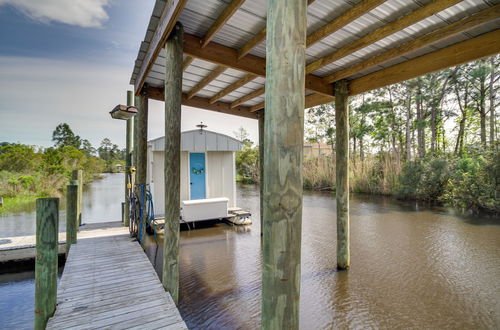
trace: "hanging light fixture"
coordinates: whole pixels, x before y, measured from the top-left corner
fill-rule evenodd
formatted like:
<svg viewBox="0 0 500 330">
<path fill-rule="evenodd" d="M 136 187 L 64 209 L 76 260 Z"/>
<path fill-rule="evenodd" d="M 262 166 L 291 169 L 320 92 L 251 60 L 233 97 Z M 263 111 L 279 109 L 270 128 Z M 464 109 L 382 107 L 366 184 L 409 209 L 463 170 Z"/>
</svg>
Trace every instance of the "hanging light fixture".
<svg viewBox="0 0 500 330">
<path fill-rule="evenodd" d="M 128 106 L 119 104 L 111 111 L 110 112 L 111 117 L 114 119 L 127 120 L 133 117 L 137 114 L 138 111 L 136 107 L 132 106 Z"/>
</svg>

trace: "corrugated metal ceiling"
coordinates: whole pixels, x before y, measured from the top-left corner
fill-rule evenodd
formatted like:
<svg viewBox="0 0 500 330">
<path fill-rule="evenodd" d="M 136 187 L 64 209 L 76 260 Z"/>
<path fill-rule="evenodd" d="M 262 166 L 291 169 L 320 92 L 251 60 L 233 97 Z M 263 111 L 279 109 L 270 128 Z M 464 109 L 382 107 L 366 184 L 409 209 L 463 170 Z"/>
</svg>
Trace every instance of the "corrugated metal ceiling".
<svg viewBox="0 0 500 330">
<path fill-rule="evenodd" d="M 313 72 L 313 74 L 323 77 L 348 67 L 353 64 L 374 56 L 385 50 L 396 47 L 429 32 L 499 3 L 500 0 L 465 0 L 451 7 L 401 30 L 353 53 L 337 60 Z M 359 39 L 376 29 L 431 2 L 431 0 L 387 0 L 387 1 L 306 49 L 306 61 L 309 63 Z M 246 0 L 215 36 L 212 41 L 238 50 L 265 26 L 267 0 Z M 185 32 L 202 38 L 231 0 L 188 0 L 180 16 Z M 356 78 L 381 69 L 473 37 L 500 28 L 500 18 L 474 29 L 410 53 L 402 55 L 398 58 L 366 70 L 348 78 Z M 308 35 L 356 5 L 361 0 L 316 0 L 308 8 Z M 166 2 L 165 0 L 157 0 L 144 40 L 141 44 L 130 83 L 134 83 Z M 206 61 L 195 59 L 184 72 L 183 81 L 183 92 L 188 92 L 218 65 Z M 228 68 L 224 73 L 220 75 L 195 95 L 209 98 L 242 78 L 246 73 Z M 162 88 L 165 67 L 163 50 L 145 80 L 147 84 Z M 222 98 L 222 102 L 233 102 L 239 98 L 264 86 L 265 78 L 258 78 Z M 261 57 L 265 57 L 265 42 L 262 42 L 249 53 Z M 263 95 L 242 104 L 249 107 L 263 101 Z"/>
</svg>

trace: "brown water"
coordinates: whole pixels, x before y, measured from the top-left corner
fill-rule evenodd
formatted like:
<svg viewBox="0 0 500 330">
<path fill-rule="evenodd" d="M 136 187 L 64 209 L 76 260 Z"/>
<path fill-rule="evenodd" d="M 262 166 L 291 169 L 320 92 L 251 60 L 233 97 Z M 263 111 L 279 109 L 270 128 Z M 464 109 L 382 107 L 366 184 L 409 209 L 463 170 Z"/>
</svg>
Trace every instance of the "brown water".
<svg viewBox="0 0 500 330">
<path fill-rule="evenodd" d="M 301 309 L 300 324 L 302 329 L 365 328 L 417 329 L 500 329 L 500 218 L 480 216 L 461 216 L 443 208 L 418 207 L 415 203 L 403 203 L 386 198 L 366 196 L 351 198 L 351 268 L 346 272 L 336 272 L 335 236 L 335 202 L 331 194 L 305 192 L 304 198 L 302 252 Z M 255 329 L 260 327 L 261 253 L 257 187 L 238 187 L 238 205 L 250 209 L 255 223 L 249 228 L 233 227 L 223 223 L 181 233 L 180 260 L 180 311 L 190 329 Z M 148 245 L 148 253 L 157 270 L 161 270 L 161 246 L 158 250 L 153 242 Z"/>
</svg>

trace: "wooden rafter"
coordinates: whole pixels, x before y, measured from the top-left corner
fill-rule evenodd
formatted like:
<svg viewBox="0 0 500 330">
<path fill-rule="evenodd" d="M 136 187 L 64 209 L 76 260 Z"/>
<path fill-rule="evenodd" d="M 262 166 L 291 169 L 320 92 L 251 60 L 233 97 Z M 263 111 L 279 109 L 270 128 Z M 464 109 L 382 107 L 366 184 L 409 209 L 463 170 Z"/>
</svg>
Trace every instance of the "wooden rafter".
<svg viewBox="0 0 500 330">
<path fill-rule="evenodd" d="M 250 112 L 250 107 L 240 106 L 231 108 L 229 103 L 220 102 L 210 103 L 208 98 L 206 98 L 195 96 L 190 99 L 187 99 L 187 95 L 183 93 L 182 100 L 182 105 L 213 111 L 228 114 L 250 118 L 257 119 L 257 114 Z M 151 87 L 147 87 L 147 97 L 155 100 L 164 101 L 164 93 L 163 89 Z"/>
<path fill-rule="evenodd" d="M 257 112 L 259 110 L 264 109 L 265 105 L 265 103 L 263 102 L 260 103 L 250 107 L 250 112 Z"/>
<path fill-rule="evenodd" d="M 308 108 L 316 106 L 327 103 L 333 102 L 332 98 L 326 96 L 321 94 L 312 94 L 305 96 L 305 108 Z M 256 112 L 265 108 L 265 104 L 266 103 L 262 102 L 253 106 L 249 107 L 249 111 L 252 112 Z"/>
<path fill-rule="evenodd" d="M 231 108 L 238 106 L 243 103 L 253 99 L 265 93 L 265 87 L 263 87 L 250 93 L 246 95 L 231 103 Z"/>
<path fill-rule="evenodd" d="M 442 40 L 480 25 L 496 19 L 500 16 L 500 5 L 496 5 L 496 6 L 486 9 L 469 17 L 467 17 L 450 25 L 445 26 L 430 33 L 392 49 L 382 53 L 365 61 L 353 65 L 343 70 L 334 73 L 324 78 L 325 82 L 331 83 L 353 75 L 369 68 L 373 67 L 407 53 L 427 46 L 438 41 Z"/>
<path fill-rule="evenodd" d="M 182 66 L 182 71 L 185 71 L 186 69 L 192 62 L 194 60 L 193 57 L 189 56 L 186 56 L 186 58 L 183 63 Z"/>
<path fill-rule="evenodd" d="M 164 10 L 161 16 L 160 22 L 151 40 L 150 45 L 147 51 L 136 79 L 134 88 L 136 95 L 139 95 L 144 84 L 147 74 L 153 65 L 157 57 L 164 45 L 166 40 L 177 22 L 181 12 L 188 0 L 173 0 L 169 2 L 170 6 L 165 6 Z"/>
<path fill-rule="evenodd" d="M 380 40 L 405 28 L 437 13 L 462 1 L 463 0 L 440 0 L 438 1 L 434 1 L 424 6 L 419 8 L 408 14 L 392 22 L 381 27 L 359 39 L 342 47 L 334 52 L 311 63 L 306 66 L 306 73 L 310 73 L 319 69 L 324 66 L 355 52 Z"/>
<path fill-rule="evenodd" d="M 251 74 L 246 74 L 245 76 L 236 82 L 230 85 L 223 90 L 212 97 L 209 102 L 212 104 L 214 103 L 225 96 L 231 93 L 237 89 L 241 87 L 258 77 L 257 75 Z"/>
<path fill-rule="evenodd" d="M 238 70 L 257 75 L 258 76 L 265 77 L 265 70 L 266 62 L 265 58 L 261 58 L 253 55 L 248 55 L 238 61 L 238 50 L 212 42 L 208 43 L 205 48 L 201 48 L 200 38 L 185 33 L 184 38 L 184 53 L 187 55 Z M 320 93 L 333 98 L 334 91 L 331 85 L 323 82 L 323 79 L 315 75 L 307 74 L 305 81 L 305 88 L 316 93 Z"/>
<path fill-rule="evenodd" d="M 306 41 L 306 45 L 310 46 L 345 26 L 361 16 L 367 13 L 387 0 L 364 0 L 332 21 L 323 26 L 308 36 Z"/>
<path fill-rule="evenodd" d="M 238 59 L 240 59 L 247 55 L 250 51 L 254 48 L 265 39 L 266 35 L 266 29 L 265 27 L 261 30 L 251 39 L 239 50 L 238 51 Z"/>
<path fill-rule="evenodd" d="M 191 99 L 195 94 L 206 86 L 217 77 L 224 72 L 227 68 L 228 67 L 222 66 L 217 66 L 211 73 L 205 77 L 187 93 L 187 99 Z"/>
<path fill-rule="evenodd" d="M 479 36 L 447 47 L 436 51 L 399 64 L 390 67 L 356 79 L 352 80 L 349 85 L 350 94 L 354 95 L 410 79 L 433 72 L 482 58 L 500 53 L 500 29 Z"/>
<path fill-rule="evenodd" d="M 202 48 L 206 46 L 213 38 L 216 34 L 223 26 L 232 16 L 239 8 L 245 0 L 233 0 L 225 9 L 222 13 L 212 25 L 209 29 L 206 35 L 203 37 L 201 45 Z"/>
</svg>

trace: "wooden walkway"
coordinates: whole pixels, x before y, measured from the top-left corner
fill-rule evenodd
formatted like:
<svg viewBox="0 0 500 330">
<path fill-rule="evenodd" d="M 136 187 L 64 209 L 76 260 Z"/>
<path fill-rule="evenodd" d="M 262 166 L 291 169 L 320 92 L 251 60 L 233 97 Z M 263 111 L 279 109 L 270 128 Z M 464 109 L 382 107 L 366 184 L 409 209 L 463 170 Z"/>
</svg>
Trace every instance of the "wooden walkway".
<svg viewBox="0 0 500 330">
<path fill-rule="evenodd" d="M 58 287 L 57 306 L 56 312 L 47 325 L 47 329 L 187 329 L 169 293 L 165 292 L 161 283 L 149 260 L 137 242 L 128 237 L 128 229 L 121 227 L 121 223 L 108 223 L 108 228 L 102 228 L 100 236 L 88 238 L 79 238 L 77 244 L 72 246 Z"/>
</svg>

